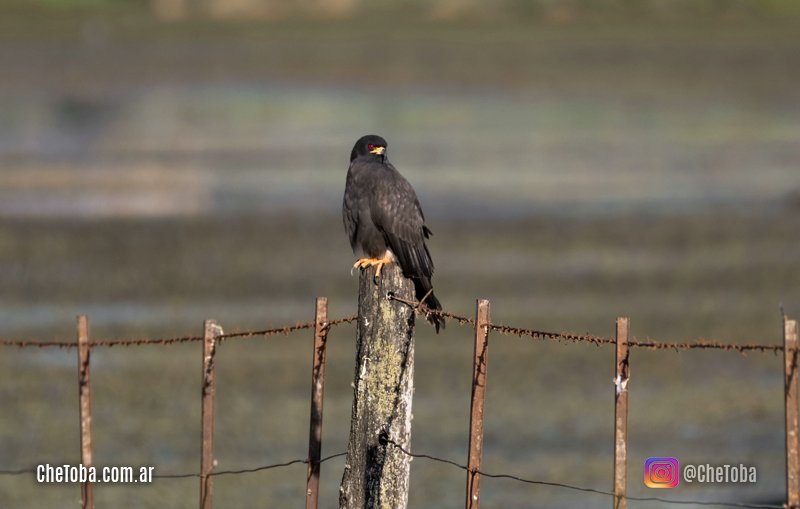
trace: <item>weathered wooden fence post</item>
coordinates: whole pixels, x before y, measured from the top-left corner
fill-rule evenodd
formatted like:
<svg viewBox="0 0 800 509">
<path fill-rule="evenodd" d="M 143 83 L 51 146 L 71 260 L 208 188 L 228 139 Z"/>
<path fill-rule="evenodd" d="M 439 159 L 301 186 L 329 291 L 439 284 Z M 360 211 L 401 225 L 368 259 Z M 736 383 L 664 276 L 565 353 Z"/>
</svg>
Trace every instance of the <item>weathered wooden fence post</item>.
<svg viewBox="0 0 800 509">
<path fill-rule="evenodd" d="M 312 367 L 310 422 L 306 502 L 306 509 L 317 509 L 318 505 L 319 491 L 323 411 L 323 406 L 326 354 L 328 310 L 328 301 L 326 297 L 318 297 L 316 301 L 315 315 L 314 344 Z"/>
<path fill-rule="evenodd" d="M 80 419 L 81 453 L 81 464 L 88 469 L 93 465 L 92 453 L 91 412 L 90 358 L 89 330 L 88 317 L 80 314 L 77 318 L 77 329 L 79 372 L 79 397 Z M 81 493 L 81 509 L 93 509 L 93 491 L 92 482 L 82 482 Z"/>
<path fill-rule="evenodd" d="M 222 329 L 214 320 L 205 320 L 204 325 L 204 333 L 202 367 L 202 395 L 201 418 L 202 423 L 201 438 L 200 496 L 200 509 L 211 509 L 213 498 L 213 478 L 211 474 L 213 470 L 214 401 L 215 395 L 215 356 Z"/>
<path fill-rule="evenodd" d="M 787 508 L 794 509 L 800 507 L 800 460 L 798 456 L 799 427 L 798 422 L 798 332 L 797 321 L 784 318 L 784 351 L 785 411 L 786 433 L 786 473 L 787 495 Z"/>
<path fill-rule="evenodd" d="M 615 371 L 615 407 L 614 464 L 614 509 L 627 509 L 627 448 L 628 394 L 627 386 L 629 379 L 629 352 L 628 343 L 630 328 L 630 320 L 626 317 L 618 317 L 616 324 L 616 348 Z"/>
<path fill-rule="evenodd" d="M 372 267 L 360 273 L 357 339 L 357 350 L 351 425 L 346 461 L 340 492 L 339 508 L 357 509 L 382 508 L 403 508 L 407 507 L 410 464 L 410 458 L 393 444 L 409 449 L 410 439 L 414 360 L 414 310 L 406 304 L 387 298 L 390 293 L 402 299 L 414 301 L 414 283 L 404 277 L 396 263 L 384 266 L 380 278 L 374 278 L 376 268 Z"/>
</svg>

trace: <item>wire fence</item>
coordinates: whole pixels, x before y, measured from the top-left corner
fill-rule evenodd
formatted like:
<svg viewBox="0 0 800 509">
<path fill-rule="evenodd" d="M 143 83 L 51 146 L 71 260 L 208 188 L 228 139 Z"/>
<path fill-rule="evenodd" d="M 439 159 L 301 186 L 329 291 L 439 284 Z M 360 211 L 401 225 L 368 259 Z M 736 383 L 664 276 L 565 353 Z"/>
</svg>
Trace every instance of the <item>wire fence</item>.
<svg viewBox="0 0 800 509">
<path fill-rule="evenodd" d="M 477 470 L 480 475 L 487 478 L 512 480 L 521 483 L 559 488 L 614 497 L 614 492 L 599 489 L 558 482 L 530 479 L 507 473 L 493 473 L 482 470 Z M 787 507 L 783 504 L 753 504 L 725 501 L 674 500 L 657 497 L 647 497 L 625 496 L 627 500 L 647 502 L 658 502 L 677 505 L 697 505 L 720 506 L 760 509 L 781 509 Z M 250 468 L 231 470 L 222 470 L 213 472 L 209 475 L 215 477 L 230 475 L 250 474 L 280 468 L 289 467 L 300 464 L 309 465 L 310 461 L 306 458 L 298 458 L 292 460 Z M 423 453 L 413 453 L 388 438 L 385 443 L 396 448 L 402 453 L 412 458 L 429 460 L 434 462 L 448 465 L 467 472 L 469 471 L 468 466 L 449 459 Z M 152 479 L 176 479 L 201 478 L 201 473 L 183 473 L 181 474 L 153 474 Z M 17 470 L 0 470 L 0 475 L 8 476 L 35 475 L 35 469 L 21 469 Z M 322 464 L 334 459 L 344 457 L 347 452 L 340 452 L 320 459 L 317 463 Z"/>
<path fill-rule="evenodd" d="M 652 350 L 670 350 L 677 351 L 699 349 L 735 351 L 743 354 L 753 352 L 778 354 L 784 351 L 784 344 L 768 344 L 761 341 L 746 343 L 733 343 L 699 337 L 695 339 L 681 342 L 660 341 L 652 338 L 628 340 L 628 345 L 633 348 L 640 348 Z M 602 336 L 561 331 L 556 332 L 525 328 L 490 322 L 487 324 L 492 331 L 505 335 L 560 342 L 587 343 L 598 346 L 616 345 L 617 341 L 614 337 Z M 123 338 L 96 340 L 90 342 L 92 348 L 101 347 L 124 347 L 154 345 L 169 345 L 203 341 L 204 337 L 196 335 L 153 338 Z M 232 339 L 245 339 L 281 335 L 285 336 L 297 331 L 311 329 L 315 326 L 314 320 L 295 324 L 260 330 L 247 330 L 221 334 L 218 338 L 220 343 Z M 0 346 L 23 348 L 53 348 L 72 349 L 78 346 L 76 341 L 0 338 Z M 428 311 L 456 321 L 460 325 L 475 326 L 475 319 L 444 311 Z M 329 329 L 339 325 L 353 323 L 359 317 L 353 315 L 325 322 L 325 327 Z M 403 299 L 392 297 L 395 300 L 406 303 Z"/>
<path fill-rule="evenodd" d="M 130 338 L 89 340 L 87 318 L 79 317 L 79 341 L 52 341 L 0 338 L 0 346 L 22 348 L 77 348 L 79 352 L 79 373 L 82 444 L 81 464 L 92 465 L 91 448 L 90 381 L 88 351 L 93 348 L 159 345 L 163 346 L 192 342 L 204 342 L 203 371 L 203 431 L 204 451 L 200 472 L 153 474 L 153 479 L 175 479 L 198 478 L 201 482 L 201 507 L 211 508 L 212 493 L 210 480 L 218 476 L 251 474 L 274 469 L 303 465 L 308 467 L 307 507 L 316 507 L 319 488 L 319 465 L 344 456 L 344 451 L 321 458 L 322 393 L 324 389 L 325 346 L 329 331 L 338 326 L 357 322 L 357 315 L 327 320 L 327 299 L 321 298 L 317 300 L 317 315 L 314 320 L 280 327 L 224 333 L 211 321 L 206 322 L 205 334 L 155 338 Z M 207 426 L 213 432 L 214 358 L 217 345 L 230 340 L 288 335 L 305 330 L 314 330 L 315 352 L 312 370 L 312 400 L 309 449 L 308 457 L 243 469 L 214 471 L 211 461 L 213 433 L 207 433 Z M 471 326 L 476 332 L 476 353 L 480 347 L 486 351 L 489 332 L 538 340 L 617 347 L 616 414 L 624 413 L 624 425 L 615 428 L 615 477 L 619 471 L 626 472 L 627 426 L 627 371 L 629 367 L 628 348 L 681 351 L 698 349 L 727 351 L 784 354 L 787 452 L 787 501 L 783 504 L 766 504 L 701 500 L 677 500 L 658 497 L 640 497 L 627 495 L 625 482 L 615 485 L 613 491 L 548 480 L 528 478 L 510 473 L 492 473 L 480 469 L 480 455 L 476 460 L 471 456 L 467 464 L 429 454 L 415 453 L 386 436 L 381 436 L 381 445 L 392 447 L 406 456 L 444 464 L 467 472 L 469 480 L 478 477 L 508 480 L 523 484 L 547 486 L 612 497 L 616 508 L 625 508 L 627 501 L 652 502 L 677 505 L 707 505 L 763 509 L 800 509 L 800 460 L 798 456 L 797 322 L 784 319 L 784 344 L 769 344 L 764 342 L 734 343 L 698 338 L 692 341 L 668 342 L 646 339 L 628 338 L 627 319 L 619 319 L 616 337 L 537 330 L 495 323 L 488 320 L 488 301 L 482 301 L 486 307 L 482 316 L 479 305 L 474 318 L 445 311 L 432 311 L 463 326 Z M 82 503 L 85 508 L 93 508 L 92 483 L 82 484 Z M 0 469 L 0 476 L 35 475 L 35 468 Z M 485 355 L 476 355 L 475 369 L 486 374 Z M 467 508 L 477 508 L 478 493 L 468 493 Z M 407 301 L 389 294 L 388 298 L 419 309 L 419 303 Z M 477 438 L 475 428 L 470 426 L 470 446 Z M 205 415 L 207 407 L 212 415 Z"/>
<path fill-rule="evenodd" d="M 192 342 L 199 342 L 204 340 L 204 336 L 190 335 L 158 338 L 125 338 L 102 340 L 93 340 L 89 343 L 92 348 L 99 347 L 113 347 L 117 346 L 124 347 L 154 345 L 171 345 Z M 289 335 L 294 332 L 314 328 L 315 322 L 311 321 L 262 330 L 247 330 L 220 334 L 218 338 L 219 343 L 231 339 L 244 339 L 282 335 Z M 76 341 L 54 341 L 7 339 L 0 339 L 0 346 L 24 348 L 44 348 L 53 347 L 67 349 L 79 347 Z M 329 328 L 339 325 L 353 322 L 357 320 L 356 315 L 328 321 L 324 327 Z"/>
</svg>

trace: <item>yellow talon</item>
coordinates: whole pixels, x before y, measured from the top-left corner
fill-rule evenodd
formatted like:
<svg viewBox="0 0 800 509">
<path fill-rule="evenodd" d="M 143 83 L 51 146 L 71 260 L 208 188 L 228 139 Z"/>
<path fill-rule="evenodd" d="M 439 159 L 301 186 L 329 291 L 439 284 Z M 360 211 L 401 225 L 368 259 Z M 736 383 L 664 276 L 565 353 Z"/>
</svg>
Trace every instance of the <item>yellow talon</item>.
<svg viewBox="0 0 800 509">
<path fill-rule="evenodd" d="M 386 253 L 383 258 L 362 258 L 356 261 L 353 266 L 353 269 L 357 268 L 364 269 L 370 266 L 377 266 L 376 271 L 375 277 L 380 277 L 381 272 L 383 267 L 387 264 L 392 263 L 393 259 Z"/>
<path fill-rule="evenodd" d="M 380 277 L 380 274 L 383 267 L 386 263 L 390 263 L 390 261 L 378 260 L 378 261 L 375 265 L 377 266 L 376 271 L 375 278 Z"/>
</svg>

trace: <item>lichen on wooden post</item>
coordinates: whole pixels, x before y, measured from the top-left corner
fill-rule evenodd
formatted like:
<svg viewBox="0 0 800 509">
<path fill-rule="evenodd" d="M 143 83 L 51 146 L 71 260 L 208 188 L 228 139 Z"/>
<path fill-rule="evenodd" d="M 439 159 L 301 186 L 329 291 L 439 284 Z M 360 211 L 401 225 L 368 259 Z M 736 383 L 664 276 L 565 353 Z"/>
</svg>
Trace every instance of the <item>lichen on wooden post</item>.
<svg viewBox="0 0 800 509">
<path fill-rule="evenodd" d="M 412 281 L 404 277 L 400 268 L 395 263 L 384 267 L 379 278 L 375 278 L 375 267 L 370 267 L 360 273 L 356 362 L 351 427 L 346 463 L 340 491 L 340 508 L 403 508 L 407 507 L 410 466 L 410 458 L 393 444 L 399 445 L 409 451 L 412 408 L 414 357 L 414 311 L 409 305 L 389 298 L 390 293 L 407 301 L 414 301 L 414 286 Z"/>
</svg>

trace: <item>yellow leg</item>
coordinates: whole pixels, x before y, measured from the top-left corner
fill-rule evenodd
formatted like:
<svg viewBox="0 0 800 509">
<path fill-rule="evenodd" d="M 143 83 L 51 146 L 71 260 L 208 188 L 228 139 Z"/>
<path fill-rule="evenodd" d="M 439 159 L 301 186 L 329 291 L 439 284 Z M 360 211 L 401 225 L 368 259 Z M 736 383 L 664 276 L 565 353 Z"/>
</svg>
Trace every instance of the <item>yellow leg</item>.
<svg viewBox="0 0 800 509">
<path fill-rule="evenodd" d="M 394 262 L 387 251 L 382 258 L 362 258 L 356 261 L 352 268 L 356 268 L 363 269 L 370 266 L 377 266 L 375 277 L 380 277 L 380 274 L 384 265 Z"/>
</svg>

